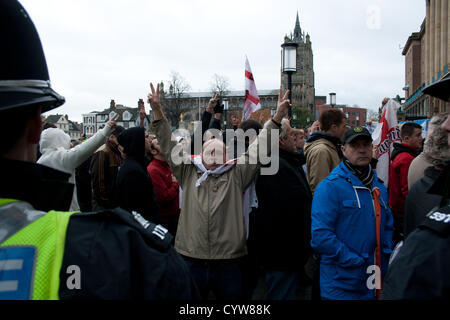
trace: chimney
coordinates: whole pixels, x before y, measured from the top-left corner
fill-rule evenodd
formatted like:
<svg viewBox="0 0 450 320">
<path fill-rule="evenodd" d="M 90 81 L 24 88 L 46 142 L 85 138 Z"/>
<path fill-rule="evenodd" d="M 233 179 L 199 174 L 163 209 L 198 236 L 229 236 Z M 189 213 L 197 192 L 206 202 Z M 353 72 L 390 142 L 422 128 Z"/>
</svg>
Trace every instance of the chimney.
<svg viewBox="0 0 450 320">
<path fill-rule="evenodd" d="M 68 115 L 66 113 L 65 117 L 67 121 L 68 119 Z"/>
<path fill-rule="evenodd" d="M 115 101 L 113 100 L 111 100 L 110 105 L 110 109 L 113 110 L 115 109 Z"/>
</svg>

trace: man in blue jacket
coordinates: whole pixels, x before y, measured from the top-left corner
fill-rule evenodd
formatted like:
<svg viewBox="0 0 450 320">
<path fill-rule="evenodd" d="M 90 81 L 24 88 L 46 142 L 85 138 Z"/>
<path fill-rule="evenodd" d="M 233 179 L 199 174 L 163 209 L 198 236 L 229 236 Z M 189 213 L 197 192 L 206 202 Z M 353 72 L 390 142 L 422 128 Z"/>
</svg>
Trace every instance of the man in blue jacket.
<svg viewBox="0 0 450 320">
<path fill-rule="evenodd" d="M 321 297 L 325 299 L 378 299 L 381 293 L 382 276 L 386 273 L 390 254 L 392 250 L 393 220 L 392 214 L 388 204 L 388 194 L 386 188 L 370 165 L 372 154 L 372 137 L 366 128 L 356 127 L 346 131 L 342 148 L 344 157 L 340 164 L 320 183 L 313 197 L 311 217 L 312 221 L 311 232 L 312 239 L 311 244 L 316 253 L 321 256 L 320 269 L 320 275 Z"/>
</svg>

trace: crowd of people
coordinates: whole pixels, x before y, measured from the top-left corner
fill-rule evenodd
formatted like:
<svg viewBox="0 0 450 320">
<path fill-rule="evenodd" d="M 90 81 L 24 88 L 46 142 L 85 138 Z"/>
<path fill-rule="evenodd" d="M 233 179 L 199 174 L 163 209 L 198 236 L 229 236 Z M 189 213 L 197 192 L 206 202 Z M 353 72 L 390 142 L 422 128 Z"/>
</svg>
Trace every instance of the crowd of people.
<svg viewBox="0 0 450 320">
<path fill-rule="evenodd" d="M 9 30 L 1 63 L 8 62 L 2 70 L 0 82 L 1 143 L 0 156 L 0 261 L 23 259 L 23 275 L 8 273 L 8 267 L 0 269 L 0 299 L 124 299 L 217 300 L 252 299 L 260 278 L 265 282 L 265 300 L 296 300 L 301 287 L 311 283 L 311 300 L 450 298 L 448 277 L 450 234 L 450 113 L 438 114 L 431 119 L 427 136 L 422 139 L 422 127 L 411 121 L 400 127 L 401 143 L 394 143 L 387 186 L 377 175 L 372 132 L 364 127 L 348 127 L 344 112 L 335 108 L 324 111 L 310 128 L 292 128 L 288 113 L 290 108 L 289 91 L 280 91 L 275 115 L 266 121 L 233 117 L 233 128 L 225 130 L 221 125 L 222 112 L 218 95 L 214 94 L 202 114 L 202 123 L 190 137 L 176 136 L 172 131 L 159 96 L 160 90 L 151 83 L 148 102 L 153 112 L 153 121 L 145 128 L 145 107 L 140 105 L 141 126 L 125 129 L 112 119 L 92 137 L 76 143 L 61 130 L 41 123 L 41 114 L 63 104 L 65 100 L 50 87 L 47 66 L 37 31 L 19 3 L 13 0 L 0 3 L 0 26 Z M 448 101 L 449 83 L 447 79 L 435 84 L 442 87 L 435 96 Z M 19 281 L 16 287 L 1 287 L 4 280 Z M 264 170 L 274 165 L 277 169 L 269 174 Z M 19 125 L 8 120 L 19 119 Z"/>
</svg>

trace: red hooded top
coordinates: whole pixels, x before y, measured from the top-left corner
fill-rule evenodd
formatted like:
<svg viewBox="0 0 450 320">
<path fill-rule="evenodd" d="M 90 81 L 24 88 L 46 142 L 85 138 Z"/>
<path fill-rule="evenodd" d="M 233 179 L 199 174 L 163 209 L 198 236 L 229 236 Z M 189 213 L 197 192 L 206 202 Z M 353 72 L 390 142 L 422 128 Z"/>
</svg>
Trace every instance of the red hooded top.
<svg viewBox="0 0 450 320">
<path fill-rule="evenodd" d="M 411 163 L 417 154 L 417 149 L 405 143 L 397 144 L 394 144 L 394 150 L 391 159 L 392 161 L 389 170 L 389 205 L 395 217 L 403 217 L 405 200 L 408 192 L 408 171 Z"/>
<path fill-rule="evenodd" d="M 147 169 L 152 181 L 154 190 L 160 209 L 161 222 L 164 223 L 177 221 L 180 212 L 179 203 L 179 187 L 178 183 L 172 181 L 173 174 L 172 170 L 167 162 L 156 159 L 153 159 L 148 166 Z"/>
</svg>

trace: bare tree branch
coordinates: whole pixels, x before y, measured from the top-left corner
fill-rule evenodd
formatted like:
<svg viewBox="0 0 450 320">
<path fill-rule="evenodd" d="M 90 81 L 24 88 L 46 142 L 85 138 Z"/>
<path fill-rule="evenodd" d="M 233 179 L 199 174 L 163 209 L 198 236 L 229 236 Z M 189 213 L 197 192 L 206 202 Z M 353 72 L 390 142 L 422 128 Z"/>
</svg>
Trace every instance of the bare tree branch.
<svg viewBox="0 0 450 320">
<path fill-rule="evenodd" d="M 218 93 L 219 98 L 223 98 L 225 96 L 229 93 L 229 80 L 225 76 L 217 75 L 219 74 L 214 74 L 210 83 L 210 90 L 212 94 Z"/>
<path fill-rule="evenodd" d="M 183 99 L 191 88 L 189 84 L 178 72 L 172 71 L 169 76 L 169 80 L 167 83 L 168 92 L 164 92 L 164 96 L 165 114 L 168 119 L 174 127 L 178 127 L 179 122 L 181 113 L 182 113 L 188 110 L 189 106 L 184 104 Z"/>
</svg>

